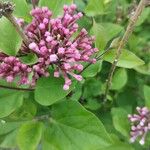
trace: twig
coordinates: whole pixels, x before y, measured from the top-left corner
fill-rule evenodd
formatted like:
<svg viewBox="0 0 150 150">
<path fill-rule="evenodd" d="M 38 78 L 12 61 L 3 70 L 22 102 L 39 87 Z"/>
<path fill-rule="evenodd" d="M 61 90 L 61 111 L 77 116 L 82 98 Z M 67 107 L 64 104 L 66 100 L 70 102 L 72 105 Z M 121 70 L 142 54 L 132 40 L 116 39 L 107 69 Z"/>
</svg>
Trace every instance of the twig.
<svg viewBox="0 0 150 150">
<path fill-rule="evenodd" d="M 109 90 L 111 86 L 112 79 L 116 66 L 122 51 L 122 49 L 127 42 L 129 38 L 129 37 L 132 33 L 134 29 L 134 27 L 138 18 L 142 12 L 145 7 L 146 3 L 146 0 L 141 0 L 134 14 L 130 19 L 130 21 L 127 27 L 126 31 L 123 36 L 123 37 L 120 42 L 118 48 L 116 52 L 116 56 L 113 63 L 111 68 L 110 71 L 106 85 L 106 88 L 104 98 L 104 102 L 108 101 L 107 100 L 107 97 Z"/>
<path fill-rule="evenodd" d="M 23 91 L 34 91 L 34 89 L 30 88 L 23 88 L 13 87 L 2 85 L 0 85 L 0 88 L 8 89 L 12 90 Z"/>
</svg>

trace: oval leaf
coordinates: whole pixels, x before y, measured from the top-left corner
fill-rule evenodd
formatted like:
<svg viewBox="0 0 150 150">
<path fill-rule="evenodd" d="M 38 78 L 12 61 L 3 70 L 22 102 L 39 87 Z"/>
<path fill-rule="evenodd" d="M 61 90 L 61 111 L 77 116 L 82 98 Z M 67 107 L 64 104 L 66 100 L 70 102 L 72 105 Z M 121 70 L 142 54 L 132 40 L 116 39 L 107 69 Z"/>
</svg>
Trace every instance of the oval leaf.
<svg viewBox="0 0 150 150">
<path fill-rule="evenodd" d="M 94 150 L 106 147 L 110 145 L 111 144 L 111 140 L 103 125 L 99 120 L 99 119 L 94 116 L 91 112 L 89 112 L 81 106 L 78 102 L 74 101 L 63 101 L 63 102 L 56 104 L 52 107 L 51 118 L 52 116 L 50 123 L 45 132 L 44 143 L 45 144 L 43 150 L 46 150 L 48 144 L 50 149 L 61 150 L 71 150 L 75 149 L 82 150 Z"/>
<path fill-rule="evenodd" d="M 43 125 L 42 123 L 30 123 L 26 124 L 22 125 L 22 126 L 19 130 L 17 137 L 17 142 L 20 149 L 21 150 L 35 150 L 39 143 L 41 138 L 42 133 L 42 129 Z"/>
<path fill-rule="evenodd" d="M 42 105 L 51 105 L 56 102 L 62 99 L 67 95 L 69 94 L 72 89 L 71 87 L 70 90 L 67 91 L 63 90 L 64 80 L 61 78 L 57 78 L 51 77 L 49 78 L 42 78 L 38 80 L 35 91 L 35 100 Z"/>
<path fill-rule="evenodd" d="M 15 110 L 22 105 L 23 101 L 23 93 L 21 92 L 11 90 L 1 89 L 0 90 L 0 118 L 1 118 L 5 117 L 9 115 Z"/>
<path fill-rule="evenodd" d="M 3 17 L 3 18 L 0 19 L 0 50 L 4 53 L 5 53 L 9 55 L 16 55 L 19 50 L 19 49 L 21 46 L 22 40 L 20 36 L 18 34 L 13 26 L 7 19 Z"/>
<path fill-rule="evenodd" d="M 144 64 L 144 61 L 142 60 L 133 53 L 130 51 L 124 49 L 123 48 L 122 53 L 117 64 L 117 66 L 125 68 L 133 68 Z M 104 57 L 104 60 L 110 62 L 111 64 L 114 60 L 116 55 L 116 50 L 114 49 L 112 50 L 111 50 L 108 52 L 107 53 Z"/>
</svg>

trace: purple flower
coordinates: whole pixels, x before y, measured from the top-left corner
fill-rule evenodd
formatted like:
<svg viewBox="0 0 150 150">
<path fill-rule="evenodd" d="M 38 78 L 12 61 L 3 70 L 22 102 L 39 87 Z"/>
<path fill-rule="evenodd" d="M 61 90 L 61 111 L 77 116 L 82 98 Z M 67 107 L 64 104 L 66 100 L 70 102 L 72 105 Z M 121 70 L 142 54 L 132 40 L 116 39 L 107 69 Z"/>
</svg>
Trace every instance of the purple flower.
<svg viewBox="0 0 150 150">
<path fill-rule="evenodd" d="M 142 107 L 144 108 L 137 107 L 136 109 L 138 113 L 139 114 L 128 115 L 128 117 L 132 125 L 131 128 L 131 133 L 130 131 L 131 137 L 130 141 L 133 143 L 137 138 L 141 138 L 140 139 L 139 143 L 142 145 L 146 144 L 145 143 L 145 138 L 150 129 L 150 112 L 147 107 Z"/>
<path fill-rule="evenodd" d="M 54 77 L 58 77 L 62 76 L 65 79 L 64 90 L 68 90 L 71 83 L 71 77 L 75 78 L 76 80 L 81 81 L 83 76 L 77 74 L 84 69 L 83 62 L 88 62 L 93 63 L 97 62 L 95 58 L 93 58 L 93 54 L 99 50 L 93 47 L 93 43 L 95 39 L 94 37 L 90 37 L 85 29 L 82 29 L 79 33 L 77 21 L 83 16 L 82 13 L 76 13 L 76 5 L 72 4 L 71 6 L 64 6 L 64 12 L 63 16 L 53 19 L 52 16 L 52 12 L 46 7 L 36 8 L 31 11 L 33 18 L 32 22 L 25 27 L 25 33 L 28 38 L 30 42 L 29 46 L 22 44 L 21 51 L 18 53 L 34 53 L 38 58 L 38 63 L 29 66 L 25 65 L 33 71 L 32 81 L 31 85 L 35 85 L 37 79 L 43 76 L 49 76 L 48 69 L 53 66 L 54 70 Z M 13 79 L 9 77 L 6 81 L 12 81 L 16 76 L 12 70 L 8 73 L 12 75 Z M 22 25 L 23 20 L 17 22 Z M 5 76 L 1 76 L 6 79 L 6 74 Z M 21 73 L 16 75 L 21 75 Z M 17 61 L 20 61 L 17 59 L 16 57 Z M 27 73 L 26 76 L 27 78 Z"/>
</svg>

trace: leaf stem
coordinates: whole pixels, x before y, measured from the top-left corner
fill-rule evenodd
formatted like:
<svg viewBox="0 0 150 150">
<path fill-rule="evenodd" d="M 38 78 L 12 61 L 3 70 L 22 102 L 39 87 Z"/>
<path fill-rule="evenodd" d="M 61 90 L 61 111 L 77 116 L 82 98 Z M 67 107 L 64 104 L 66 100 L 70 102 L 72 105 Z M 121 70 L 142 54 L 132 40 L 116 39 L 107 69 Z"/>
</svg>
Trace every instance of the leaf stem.
<svg viewBox="0 0 150 150">
<path fill-rule="evenodd" d="M 13 87 L 2 85 L 0 85 L 0 88 L 8 89 L 12 90 L 23 91 L 34 91 L 34 89 L 30 88 L 23 88 Z"/>
<path fill-rule="evenodd" d="M 113 63 L 109 73 L 106 85 L 105 93 L 104 98 L 104 104 L 107 100 L 107 97 L 109 90 L 110 89 L 113 75 L 116 68 L 116 66 L 120 57 L 122 50 L 123 46 L 124 47 L 128 40 L 130 35 L 131 35 L 134 29 L 136 23 L 140 15 L 144 9 L 146 4 L 146 0 L 141 0 L 134 14 L 130 19 L 129 23 L 125 32 L 119 44 L 116 52 L 116 56 Z"/>
</svg>

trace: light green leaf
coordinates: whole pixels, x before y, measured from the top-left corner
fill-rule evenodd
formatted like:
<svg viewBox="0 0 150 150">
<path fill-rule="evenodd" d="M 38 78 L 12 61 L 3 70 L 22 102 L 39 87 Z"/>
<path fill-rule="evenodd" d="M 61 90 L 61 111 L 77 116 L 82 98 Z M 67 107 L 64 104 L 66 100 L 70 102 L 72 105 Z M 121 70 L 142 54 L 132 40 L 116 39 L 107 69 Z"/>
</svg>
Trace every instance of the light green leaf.
<svg viewBox="0 0 150 150">
<path fill-rule="evenodd" d="M 112 23 L 96 23 L 94 20 L 93 23 L 93 27 L 91 28 L 91 32 L 96 38 L 96 42 L 95 40 L 96 46 L 100 51 L 103 51 L 109 41 L 122 31 L 123 31 L 123 27 L 120 26 Z"/>
<path fill-rule="evenodd" d="M 48 6 L 49 8 L 53 13 L 53 17 L 55 17 L 61 14 L 62 14 L 63 10 L 63 6 L 65 5 L 69 5 L 73 3 L 73 0 L 40 0 L 39 2 L 39 6 Z"/>
<path fill-rule="evenodd" d="M 39 143 L 42 135 L 43 124 L 42 123 L 38 123 L 34 122 L 35 123 L 30 123 L 22 125 L 22 126 L 19 130 L 17 137 L 17 142 L 20 149 L 21 150 L 35 150 Z"/>
<path fill-rule="evenodd" d="M 116 90 L 118 90 L 124 87 L 127 82 L 127 73 L 125 69 L 121 68 L 119 68 L 115 73 L 112 80 L 112 84 L 111 89 Z"/>
<path fill-rule="evenodd" d="M 37 83 L 35 91 L 35 100 L 42 105 L 48 106 L 46 105 L 51 105 L 56 102 L 62 99 L 67 95 L 69 94 L 73 87 L 73 86 L 67 91 L 63 90 L 64 80 L 62 78 L 58 78 L 51 77 L 47 78 L 40 78 Z"/>
<path fill-rule="evenodd" d="M 127 117 L 128 115 L 128 114 L 124 109 L 120 108 L 112 108 L 111 112 L 112 114 L 113 124 L 116 130 L 126 137 L 129 137 L 130 125 Z"/>
<path fill-rule="evenodd" d="M 0 129 L 0 135 L 3 135 L 8 133 L 18 128 L 22 123 L 20 122 L 7 122 L 3 120 L 0 120 L 0 127 L 1 131 Z"/>
<path fill-rule="evenodd" d="M 145 107 L 146 105 L 149 109 L 150 107 L 150 86 L 144 85 L 144 91 L 145 103 Z"/>
<path fill-rule="evenodd" d="M 142 13 L 137 22 L 136 25 L 137 26 L 141 25 L 149 16 L 150 14 L 150 9 L 149 8 L 145 8 Z"/>
<path fill-rule="evenodd" d="M 16 55 L 19 50 L 19 49 L 21 46 L 22 41 L 20 36 L 18 34 L 13 26 L 7 19 L 3 17 L 3 18 L 0 19 L 0 50 L 4 53 L 8 54 L 9 55 Z"/>
<path fill-rule="evenodd" d="M 103 0 L 89 0 L 88 3 L 88 4 L 85 9 L 85 12 L 87 16 L 94 16 L 104 14 L 104 4 Z"/>
<path fill-rule="evenodd" d="M 64 101 L 53 105 L 52 109 L 50 122 L 45 132 L 43 141 L 45 145 L 43 146 L 43 150 L 47 150 L 47 144 L 51 150 L 94 150 L 106 147 L 110 145 L 112 141 L 111 140 L 109 136 L 104 127 L 98 118 L 97 118 L 90 112 L 89 112 L 81 106 L 78 102 L 74 101 Z"/>
<path fill-rule="evenodd" d="M 30 6 L 27 4 L 26 0 L 11 0 L 15 5 L 14 13 L 16 17 L 21 18 L 23 18 L 25 21 L 30 22 L 32 18 L 30 14 L 30 10 L 31 10 Z"/>
<path fill-rule="evenodd" d="M 22 105 L 23 101 L 23 93 L 19 91 L 8 90 L 4 89 L 0 89 L 0 118 L 1 118 L 5 117 L 9 115 L 15 110 Z"/>
<path fill-rule="evenodd" d="M 21 57 L 20 58 L 21 62 L 25 63 L 26 64 L 30 65 L 34 64 L 38 62 L 38 58 L 37 55 L 33 54 L 28 54 L 28 55 Z"/>
<path fill-rule="evenodd" d="M 95 45 L 100 51 L 104 49 L 107 43 L 107 39 L 108 41 L 107 37 L 108 39 L 107 34 L 107 33 L 105 29 L 102 25 L 97 23 L 94 21 L 93 23 L 93 27 L 91 28 L 91 32 L 96 38 Z"/>
<path fill-rule="evenodd" d="M 140 73 L 146 75 L 150 75 L 150 61 L 149 63 L 141 66 L 139 66 L 133 69 Z"/>
<path fill-rule="evenodd" d="M 0 144 L 0 148 L 11 148 L 11 149 L 16 147 L 17 145 L 16 137 L 17 135 L 18 130 L 15 130 L 6 135 L 4 139 Z"/>
<path fill-rule="evenodd" d="M 138 66 L 140 66 L 144 64 L 144 61 L 142 60 L 133 53 L 130 51 L 124 49 L 123 48 L 122 53 L 117 64 L 117 66 L 125 68 L 134 68 Z M 110 62 L 111 64 L 114 60 L 116 55 L 116 50 L 114 49 L 112 50 L 111 50 L 108 52 L 107 53 L 104 57 L 104 60 Z"/>
<path fill-rule="evenodd" d="M 88 68 L 84 70 L 82 74 L 84 78 L 85 77 L 88 78 L 88 77 L 92 77 L 96 76 L 98 72 L 100 72 L 102 66 L 102 62 L 101 61 L 97 61 L 95 64 L 91 64 Z"/>
</svg>

